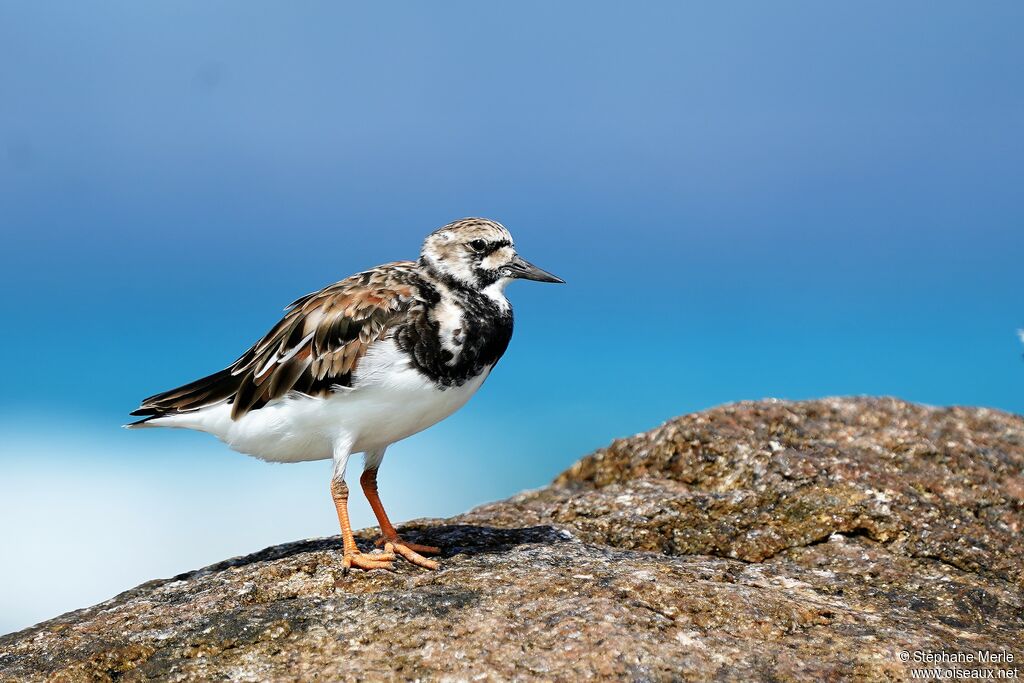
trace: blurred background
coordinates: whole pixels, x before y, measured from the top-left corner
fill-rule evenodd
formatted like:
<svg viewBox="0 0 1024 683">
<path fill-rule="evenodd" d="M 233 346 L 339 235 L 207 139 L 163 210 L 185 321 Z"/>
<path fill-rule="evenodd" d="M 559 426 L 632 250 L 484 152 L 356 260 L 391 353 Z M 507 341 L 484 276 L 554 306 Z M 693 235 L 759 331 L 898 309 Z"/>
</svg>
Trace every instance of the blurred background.
<svg viewBox="0 0 1024 683">
<path fill-rule="evenodd" d="M 226 366 L 277 320 L 284 305 L 304 293 L 377 263 L 416 256 L 423 236 L 452 219 L 473 214 L 499 219 L 512 230 L 522 255 L 568 280 L 567 286 L 512 285 L 518 328 L 508 353 L 477 397 L 453 418 L 390 449 L 381 471 L 382 494 L 395 519 L 446 515 L 547 482 L 576 459 L 613 439 L 651 428 L 675 415 L 741 399 L 883 393 L 935 405 L 973 404 L 1024 413 L 1022 268 L 1024 121 L 1022 4 L 1018 2 L 803 3 L 391 3 L 387 4 L 138 2 L 0 4 L 0 199 L 3 390 L 0 394 L 0 633 L 103 600 L 146 579 L 164 577 L 279 542 L 337 533 L 325 462 L 272 466 L 232 452 L 207 434 L 119 429 L 142 398 Z M 352 510 L 357 527 L 372 524 L 370 508 L 356 495 Z"/>
</svg>

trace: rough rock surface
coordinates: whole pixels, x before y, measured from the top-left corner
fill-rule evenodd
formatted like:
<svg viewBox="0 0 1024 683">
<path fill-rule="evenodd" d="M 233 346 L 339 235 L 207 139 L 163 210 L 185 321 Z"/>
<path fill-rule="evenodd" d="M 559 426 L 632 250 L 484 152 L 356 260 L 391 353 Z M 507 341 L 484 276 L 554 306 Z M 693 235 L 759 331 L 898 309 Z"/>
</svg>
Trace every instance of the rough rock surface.
<svg viewBox="0 0 1024 683">
<path fill-rule="evenodd" d="M 149 582 L 103 603 L 0 638 L 0 680 L 528 680 L 907 680 L 911 670 L 899 654 L 1009 652 L 1011 663 L 929 665 L 970 670 L 1024 668 L 1024 418 L 986 409 L 933 409 L 890 399 L 833 399 L 795 403 L 776 401 L 736 404 L 678 418 L 648 433 L 615 442 L 574 465 L 549 487 L 489 505 L 450 520 L 421 521 L 404 527 L 406 538 L 445 547 L 442 571 L 426 572 L 401 563 L 395 572 L 341 573 L 338 538 L 290 543 L 170 579 Z"/>
</svg>

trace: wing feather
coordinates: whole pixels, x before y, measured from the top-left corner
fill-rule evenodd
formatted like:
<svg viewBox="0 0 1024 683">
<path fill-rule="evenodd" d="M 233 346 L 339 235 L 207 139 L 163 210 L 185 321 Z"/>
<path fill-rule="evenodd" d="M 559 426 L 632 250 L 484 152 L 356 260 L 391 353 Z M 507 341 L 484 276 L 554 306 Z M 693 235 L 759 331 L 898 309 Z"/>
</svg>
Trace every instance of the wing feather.
<svg viewBox="0 0 1024 683">
<path fill-rule="evenodd" d="M 293 391 L 310 394 L 323 394 L 335 387 L 351 387 L 351 378 L 361 359 L 373 344 L 387 337 L 402 317 L 421 308 L 415 284 L 415 263 L 397 262 L 364 272 L 297 299 L 286 310 L 284 317 L 231 366 L 208 377 L 146 399 L 134 414 L 152 417 L 191 411 L 226 400 L 232 404 L 232 419 L 237 418 Z"/>
</svg>

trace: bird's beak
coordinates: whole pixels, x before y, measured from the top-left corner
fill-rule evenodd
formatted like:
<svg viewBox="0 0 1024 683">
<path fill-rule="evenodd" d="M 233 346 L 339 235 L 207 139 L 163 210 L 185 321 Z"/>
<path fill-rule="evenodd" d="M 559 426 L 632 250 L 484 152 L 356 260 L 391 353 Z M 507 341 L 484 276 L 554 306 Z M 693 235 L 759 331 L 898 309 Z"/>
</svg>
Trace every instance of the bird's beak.
<svg viewBox="0 0 1024 683">
<path fill-rule="evenodd" d="M 530 263 L 518 255 L 516 255 L 510 264 L 506 265 L 504 269 L 507 275 L 512 278 L 534 280 L 534 281 L 554 283 L 564 283 L 564 280 Z"/>
</svg>

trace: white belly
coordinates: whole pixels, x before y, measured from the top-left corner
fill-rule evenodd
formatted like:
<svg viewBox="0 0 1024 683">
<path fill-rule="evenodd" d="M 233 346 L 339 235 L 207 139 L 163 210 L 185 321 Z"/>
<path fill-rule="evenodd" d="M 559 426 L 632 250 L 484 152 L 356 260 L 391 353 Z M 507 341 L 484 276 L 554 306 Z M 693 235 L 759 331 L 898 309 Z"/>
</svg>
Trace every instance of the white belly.
<svg viewBox="0 0 1024 683">
<path fill-rule="evenodd" d="M 403 361 L 389 341 L 375 346 L 362 360 L 354 382 L 356 389 L 341 389 L 325 397 L 289 396 L 272 402 L 233 421 L 230 417 L 231 404 L 222 403 L 190 413 L 159 418 L 149 423 L 158 426 L 189 428 L 213 434 L 237 451 L 275 462 L 294 462 L 332 458 L 339 444 L 349 444 L 352 453 L 379 450 L 435 424 L 461 408 L 479 388 L 489 373 L 489 369 L 459 386 L 442 390 Z"/>
</svg>

